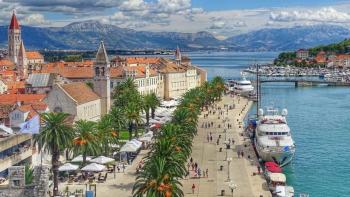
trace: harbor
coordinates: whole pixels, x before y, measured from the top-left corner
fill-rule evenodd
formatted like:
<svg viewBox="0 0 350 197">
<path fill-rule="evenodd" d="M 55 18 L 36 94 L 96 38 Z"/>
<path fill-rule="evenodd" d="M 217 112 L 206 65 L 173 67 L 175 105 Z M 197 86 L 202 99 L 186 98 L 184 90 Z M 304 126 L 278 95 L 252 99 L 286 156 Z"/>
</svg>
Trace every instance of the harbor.
<svg viewBox="0 0 350 197">
<path fill-rule="evenodd" d="M 350 84 L 350 68 L 335 68 L 313 67 L 296 67 L 290 66 L 284 67 L 271 65 L 270 63 L 266 65 L 260 65 L 257 72 L 256 65 L 254 65 L 249 67 L 243 70 L 243 72 L 254 74 L 258 72 L 260 77 L 269 78 L 283 79 L 285 80 L 289 79 L 300 80 L 321 80 L 327 82 L 331 82 L 341 84 Z"/>
</svg>

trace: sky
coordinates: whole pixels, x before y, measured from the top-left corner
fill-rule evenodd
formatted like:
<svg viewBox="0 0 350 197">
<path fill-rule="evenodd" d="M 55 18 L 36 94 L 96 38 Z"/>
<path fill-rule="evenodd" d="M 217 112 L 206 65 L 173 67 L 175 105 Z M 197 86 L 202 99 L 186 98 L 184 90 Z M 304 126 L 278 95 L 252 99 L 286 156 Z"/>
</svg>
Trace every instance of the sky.
<svg viewBox="0 0 350 197">
<path fill-rule="evenodd" d="M 21 24 L 35 26 L 54 26 L 58 27 L 66 25 L 70 23 L 88 20 L 97 20 L 103 23 L 115 25 L 125 28 L 129 28 L 137 30 L 156 31 L 196 32 L 203 31 L 207 31 L 219 38 L 224 39 L 228 37 L 265 28 L 284 28 L 296 26 L 326 24 L 339 25 L 350 28 L 350 0 L 239 0 L 0 0 L 0 25 L 8 25 L 13 10 L 15 10 Z"/>
</svg>

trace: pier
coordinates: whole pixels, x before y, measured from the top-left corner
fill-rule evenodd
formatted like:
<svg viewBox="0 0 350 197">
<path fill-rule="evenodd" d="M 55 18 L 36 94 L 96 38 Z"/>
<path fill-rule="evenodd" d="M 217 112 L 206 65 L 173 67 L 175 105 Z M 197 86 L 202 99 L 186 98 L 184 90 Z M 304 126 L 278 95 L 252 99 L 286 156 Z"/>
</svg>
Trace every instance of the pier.
<svg viewBox="0 0 350 197">
<path fill-rule="evenodd" d="M 320 85 L 335 86 L 350 86 L 350 82 L 331 81 L 321 80 L 314 79 L 296 78 L 265 78 L 258 81 L 261 83 L 294 83 L 295 85 L 295 87 L 304 86 L 316 86 Z M 256 84 L 256 81 L 251 81 L 255 84 Z"/>
</svg>

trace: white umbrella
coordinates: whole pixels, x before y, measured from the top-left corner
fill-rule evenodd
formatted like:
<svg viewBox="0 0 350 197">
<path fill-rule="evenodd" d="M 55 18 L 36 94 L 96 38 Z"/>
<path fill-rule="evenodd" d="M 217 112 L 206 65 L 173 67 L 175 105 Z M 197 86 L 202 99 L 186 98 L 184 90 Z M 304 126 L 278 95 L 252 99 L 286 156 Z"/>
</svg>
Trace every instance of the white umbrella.
<svg viewBox="0 0 350 197">
<path fill-rule="evenodd" d="M 129 143 L 125 143 L 127 144 L 124 144 L 120 150 L 120 152 L 135 152 L 140 148 L 136 146 L 135 145 L 130 143 Z"/>
<path fill-rule="evenodd" d="M 135 146 L 140 148 L 142 146 L 142 142 L 139 141 L 135 139 L 132 140 L 127 143 L 131 143 L 135 145 L 137 145 Z"/>
<path fill-rule="evenodd" d="M 141 141 L 148 142 L 150 142 L 152 141 L 152 137 L 146 136 L 144 136 L 138 139 Z"/>
<path fill-rule="evenodd" d="M 147 132 L 147 133 L 142 136 L 144 137 L 151 137 L 152 139 L 153 135 L 153 133 L 154 132 L 151 131 Z"/>
<path fill-rule="evenodd" d="M 100 157 L 95 158 L 89 161 L 92 162 L 102 164 L 111 163 L 109 162 L 114 162 L 115 160 L 111 158 L 103 156 L 98 156 Z"/>
<path fill-rule="evenodd" d="M 78 165 L 74 165 L 70 163 L 65 163 L 64 165 L 60 166 L 58 170 L 61 171 L 74 171 L 78 169 L 79 167 Z"/>
<path fill-rule="evenodd" d="M 91 163 L 87 165 L 80 170 L 85 171 L 96 172 L 100 172 L 106 169 L 107 168 L 103 165 L 102 165 L 95 163 Z"/>
<path fill-rule="evenodd" d="M 83 157 L 84 156 L 80 155 L 78 156 L 71 160 L 73 161 L 70 162 L 83 162 Z M 90 161 L 92 158 L 89 156 L 87 156 L 86 159 L 86 161 Z"/>
</svg>

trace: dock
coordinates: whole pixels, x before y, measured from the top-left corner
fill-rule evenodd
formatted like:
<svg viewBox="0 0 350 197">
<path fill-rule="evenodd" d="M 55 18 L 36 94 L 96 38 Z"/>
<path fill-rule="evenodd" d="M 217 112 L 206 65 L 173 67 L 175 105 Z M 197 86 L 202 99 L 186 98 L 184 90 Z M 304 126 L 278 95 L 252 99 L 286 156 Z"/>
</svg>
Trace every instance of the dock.
<svg viewBox="0 0 350 197">
<path fill-rule="evenodd" d="M 225 105 L 234 105 L 234 109 L 228 111 L 225 109 L 223 115 L 218 115 L 218 110 L 214 115 L 210 114 L 205 119 L 204 114 L 208 114 L 208 111 L 205 111 L 201 114 L 198 125 L 198 134 L 194 140 L 192 152 L 193 162 L 197 162 L 201 171 L 208 169 L 208 177 L 195 177 L 195 172 L 190 169 L 190 176 L 181 181 L 183 185 L 183 189 L 185 196 L 225 196 L 248 197 L 268 197 L 272 195 L 268 189 L 266 181 L 263 175 L 255 175 L 258 171 L 258 162 L 256 157 L 250 140 L 243 135 L 243 120 L 252 105 L 252 101 L 249 101 L 245 98 L 236 96 L 233 98 L 229 96 L 224 96 L 221 101 L 215 104 L 223 109 Z M 233 128 L 227 129 L 224 133 L 224 119 L 226 119 L 226 123 L 231 124 Z M 235 140 L 234 144 L 231 143 L 230 149 L 226 149 L 226 144 L 228 139 Z M 213 122 L 213 127 L 207 128 L 202 128 L 203 123 Z M 207 137 L 210 131 L 214 140 L 208 142 Z M 238 157 L 237 151 L 244 151 L 244 157 Z M 218 136 L 221 135 L 218 146 L 217 144 Z M 193 183 L 195 187 L 194 193 L 192 190 Z M 222 148 L 221 153 L 219 148 Z"/>
</svg>

